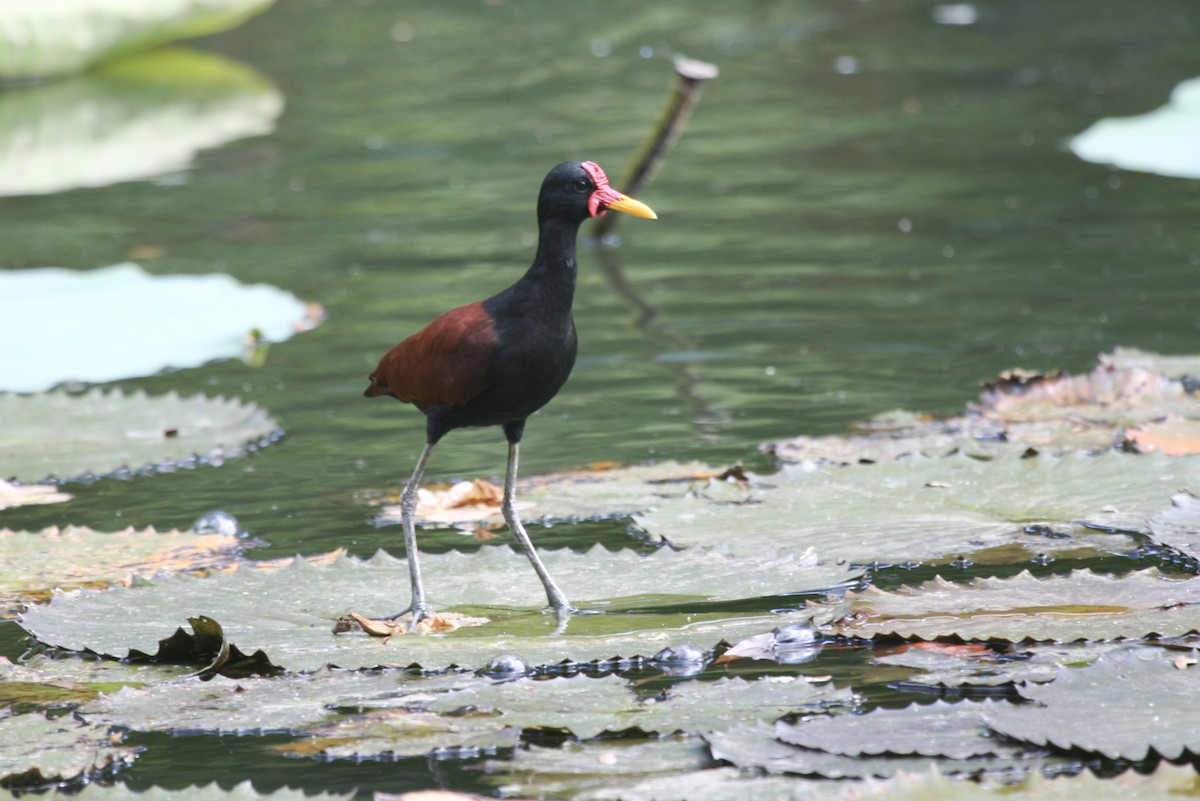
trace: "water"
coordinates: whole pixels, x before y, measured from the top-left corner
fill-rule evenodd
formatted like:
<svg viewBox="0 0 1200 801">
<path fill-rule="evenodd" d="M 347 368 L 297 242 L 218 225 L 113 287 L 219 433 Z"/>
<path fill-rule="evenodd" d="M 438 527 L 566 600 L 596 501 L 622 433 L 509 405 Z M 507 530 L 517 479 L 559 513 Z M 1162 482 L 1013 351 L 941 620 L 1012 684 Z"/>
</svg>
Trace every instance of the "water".
<svg viewBox="0 0 1200 801">
<path fill-rule="evenodd" d="M 289 0 L 239 29 L 194 44 L 257 71 L 278 86 L 287 104 L 274 132 L 203 151 L 192 168 L 155 180 L 0 200 L 0 269 L 59 265 L 84 270 L 152 252 L 140 262 L 154 274 L 227 272 L 245 283 L 268 282 L 326 307 L 325 325 L 274 347 L 260 368 L 233 361 L 117 383 L 122 389 L 239 395 L 269 408 L 288 432 L 276 445 L 221 467 L 71 486 L 72 504 L 5 511 L 0 525 L 33 529 L 52 524 L 182 527 L 223 509 L 264 544 L 251 557 L 395 546 L 397 530 L 372 528 L 364 493 L 399 488 L 422 444 L 423 419 L 411 407 L 361 396 L 366 374 L 385 350 L 447 308 L 491 294 L 519 276 L 534 254 L 533 202 L 544 171 L 563 158 L 593 158 L 617 178 L 652 125 L 670 84 L 670 54 L 679 51 L 720 65 L 688 129 L 653 185 L 639 196 L 659 212 L 659 221 L 622 220 L 617 251 L 582 250 L 576 317 L 581 339 L 580 362 L 562 395 L 530 421 L 521 455 L 526 475 L 609 461 L 696 459 L 770 469 L 756 445 L 772 437 L 843 432 L 850 423 L 896 407 L 950 414 L 974 397 L 978 382 L 1010 367 L 1082 371 L 1117 344 L 1170 353 L 1195 352 L 1200 338 L 1200 184 L 1082 163 L 1063 144 L 1100 117 L 1141 114 L 1164 103 L 1172 86 L 1193 76 L 1200 11 L 1190 0 L 979 2 L 974 26 L 937 24 L 933 2 L 610 3 L 495 2 L 451 9 L 442 4 Z M 434 456 L 428 479 L 502 475 L 505 447 L 499 431 L 454 432 Z M 657 314 L 648 326 L 605 278 L 604 259 Z M 562 526 L 533 536 L 549 545 L 576 544 Z M 624 530 L 615 524 L 584 530 L 617 543 Z"/>
</svg>

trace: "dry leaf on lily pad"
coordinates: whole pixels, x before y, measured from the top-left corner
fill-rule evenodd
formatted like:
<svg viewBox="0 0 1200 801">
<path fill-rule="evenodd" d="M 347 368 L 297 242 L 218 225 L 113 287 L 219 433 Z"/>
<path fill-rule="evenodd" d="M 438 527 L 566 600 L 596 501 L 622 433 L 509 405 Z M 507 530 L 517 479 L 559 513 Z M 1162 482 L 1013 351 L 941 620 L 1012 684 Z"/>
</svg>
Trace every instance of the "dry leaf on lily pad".
<svg viewBox="0 0 1200 801">
<path fill-rule="evenodd" d="M 1120 643 L 1083 643 L 1047 643 L 1023 644 L 1017 654 L 1001 656 L 988 649 L 992 656 L 986 657 L 968 656 L 944 650 L 932 651 L 910 647 L 884 654 L 877 652 L 872 661 L 879 665 L 913 668 L 916 672 L 905 680 L 889 683 L 892 687 L 905 690 L 943 688 L 954 688 L 969 696 L 974 688 L 1011 687 L 1021 682 L 1050 682 L 1062 666 L 1077 667 L 1091 663 L 1104 654 L 1126 646 Z"/>
<path fill-rule="evenodd" d="M 657 509 L 635 516 L 635 522 L 650 535 L 680 547 L 724 545 L 737 555 L 754 555 L 766 550 L 813 547 L 821 559 L 862 564 L 941 560 L 1003 546 L 1019 546 L 1030 555 L 1085 548 L 1119 552 L 1133 547 L 1133 540 L 1123 535 L 1096 533 L 1080 527 L 1078 521 L 1143 530 L 1147 519 L 1162 508 L 1180 487 L 1200 486 L 1200 458 L 1111 453 L 1098 456 L 1074 455 L 1020 459 L 977 460 L 960 453 L 943 459 L 916 458 L 871 465 L 786 465 L 779 474 L 760 478 L 766 486 L 753 489 L 753 503 L 721 503 L 696 494 L 664 501 Z"/>
<path fill-rule="evenodd" d="M 1038 641 L 1112 640 L 1179 636 L 1200 630 L 1200 577 L 1183 580 L 1167 578 L 1153 567 L 1117 578 L 1080 569 L 1064 576 L 1036 578 L 1026 571 L 1009 578 L 977 578 L 967 585 L 954 584 L 939 577 L 920 585 L 889 592 L 872 587 L 848 596 L 853 611 L 831 628 L 834 633 L 854 637 L 896 637 L 929 640 L 956 637 L 963 640 Z"/>
<path fill-rule="evenodd" d="M 654 506 L 664 499 L 684 495 L 695 483 L 721 478 L 732 473 L 697 462 L 685 463 L 669 461 L 650 465 L 619 467 L 606 463 L 592 468 L 520 479 L 516 491 L 518 508 L 526 521 L 576 521 L 623 517 Z M 439 490 L 421 489 L 417 514 L 419 522 L 449 525 L 477 524 L 503 521 L 500 506 L 503 489 L 487 481 L 477 480 L 470 482 L 461 482 Z M 377 521 L 397 522 L 402 518 L 398 503 L 384 506 Z"/>
<path fill-rule="evenodd" d="M 352 610 L 384 614 L 407 601 L 408 565 L 381 552 L 366 562 L 343 556 L 324 566 L 297 559 L 287 567 L 270 571 L 244 570 L 205 577 L 166 576 L 137 587 L 67 593 L 26 612 L 19 621 L 25 629 L 47 644 L 124 658 L 132 648 L 152 654 L 161 640 L 190 617 L 204 615 L 220 623 L 228 640 L 246 653 L 263 649 L 272 664 L 291 670 L 313 670 L 328 664 L 348 668 L 418 664 L 429 670 L 454 665 L 480 667 L 498 653 L 515 652 L 533 665 L 653 654 L 666 646 L 692 640 L 704 648 L 811 618 L 816 611 L 771 615 L 694 610 L 698 599 L 740 599 L 821 590 L 853 579 L 859 573 L 842 566 L 816 564 L 813 559 L 774 555 L 744 561 L 714 552 L 679 553 L 663 550 L 644 556 L 628 551 L 612 553 L 598 546 L 585 554 L 562 550 L 543 553 L 547 567 L 578 605 L 621 614 L 576 614 L 562 635 L 554 636 L 555 618 L 542 613 L 545 597 L 524 556 L 505 547 L 488 547 L 473 553 L 427 554 L 422 557 L 427 590 L 436 609 L 452 612 L 451 606 L 492 621 L 485 625 L 459 629 L 447 635 L 370 638 L 362 634 L 330 635 L 334 620 Z"/>
<path fill-rule="evenodd" d="M 137 530 L 131 528 L 114 532 L 98 532 L 88 528 L 69 526 L 65 528 L 52 527 L 35 532 L 0 529 L 0 620 L 14 618 L 25 604 L 48 601 L 54 591 L 130 583 L 136 578 L 146 578 L 166 572 L 190 571 L 226 566 L 239 557 L 240 545 L 236 535 L 172 531 L 159 532 L 152 528 Z"/>
<path fill-rule="evenodd" d="M 1137 428 L 1125 429 L 1125 439 L 1139 451 L 1144 453 L 1158 451 L 1170 456 L 1177 456 L 1200 453 L 1200 420 L 1185 419 L 1172 415 L 1167 415 L 1164 419 L 1144 424 Z"/>
<path fill-rule="evenodd" d="M 1171 653 L 1159 648 L 1131 646 L 1101 657 L 1086 667 L 1060 669 L 1053 682 L 1019 686 L 1020 696 L 1033 703 L 990 708 L 983 717 L 992 729 L 1016 740 L 1068 750 L 1082 750 L 1097 753 L 1109 759 L 1143 760 L 1155 754 L 1172 761 L 1200 753 L 1200 731 L 1195 722 L 1200 719 L 1200 669 L 1194 667 L 1176 668 Z"/>
<path fill-rule="evenodd" d="M 37 505 L 66 502 L 72 499 L 72 495 L 59 491 L 56 486 L 43 484 L 23 485 L 17 484 L 0 479 L 0 510 L 28 505 Z"/>
<path fill-rule="evenodd" d="M 109 475 L 121 471 L 150 472 L 162 468 L 202 463 L 217 464 L 267 443 L 280 434 L 279 425 L 260 407 L 234 399 L 195 397 L 184 398 L 173 392 L 160 396 L 95 389 L 81 395 L 55 392 L 39 395 L 0 394 L 0 416 L 7 424 L 0 429 L 0 475 L 27 482 L 53 477 L 64 480 L 91 475 Z"/>
</svg>

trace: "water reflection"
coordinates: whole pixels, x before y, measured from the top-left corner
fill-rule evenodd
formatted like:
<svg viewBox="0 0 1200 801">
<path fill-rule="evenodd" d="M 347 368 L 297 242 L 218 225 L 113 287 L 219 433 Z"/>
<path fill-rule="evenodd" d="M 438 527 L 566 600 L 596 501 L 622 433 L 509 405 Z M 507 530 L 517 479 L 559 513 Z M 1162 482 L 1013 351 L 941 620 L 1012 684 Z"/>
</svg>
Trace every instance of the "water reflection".
<svg viewBox="0 0 1200 801">
<path fill-rule="evenodd" d="M 49 194 L 77 188 L 105 186 L 120 182 L 161 177 L 189 168 L 197 152 L 246 137 L 271 133 L 284 106 L 282 93 L 265 77 L 233 60 L 180 48 L 172 48 L 124 59 L 87 74 L 52 84 L 10 88 L 0 93 L 0 196 Z"/>
</svg>

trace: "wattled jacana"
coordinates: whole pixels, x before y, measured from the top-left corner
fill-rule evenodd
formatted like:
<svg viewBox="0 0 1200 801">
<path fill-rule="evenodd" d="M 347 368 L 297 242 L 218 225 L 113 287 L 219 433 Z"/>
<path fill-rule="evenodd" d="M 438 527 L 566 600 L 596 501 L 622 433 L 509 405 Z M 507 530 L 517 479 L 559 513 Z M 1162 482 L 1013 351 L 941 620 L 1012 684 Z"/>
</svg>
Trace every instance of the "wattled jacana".
<svg viewBox="0 0 1200 801">
<path fill-rule="evenodd" d="M 400 500 L 411 583 L 411 606 L 393 617 L 411 611 L 410 630 L 429 613 L 420 572 L 414 521 L 418 487 L 433 448 L 446 433 L 460 427 L 502 426 L 509 445 L 502 505 L 503 516 L 544 586 L 549 603 L 563 620 L 570 609 L 566 598 L 545 569 L 515 509 L 514 485 L 517 473 L 519 445 L 527 418 L 551 400 L 567 380 L 576 359 L 577 335 L 571 312 L 576 279 L 576 236 L 583 220 L 614 210 L 649 219 L 657 218 L 649 207 L 612 189 L 603 170 L 592 162 L 565 162 L 551 169 L 541 186 L 537 206 L 539 244 L 532 265 L 518 282 L 490 298 L 453 309 L 391 349 L 371 374 L 365 396 L 388 395 L 417 407 L 426 417 L 426 444 Z"/>
</svg>

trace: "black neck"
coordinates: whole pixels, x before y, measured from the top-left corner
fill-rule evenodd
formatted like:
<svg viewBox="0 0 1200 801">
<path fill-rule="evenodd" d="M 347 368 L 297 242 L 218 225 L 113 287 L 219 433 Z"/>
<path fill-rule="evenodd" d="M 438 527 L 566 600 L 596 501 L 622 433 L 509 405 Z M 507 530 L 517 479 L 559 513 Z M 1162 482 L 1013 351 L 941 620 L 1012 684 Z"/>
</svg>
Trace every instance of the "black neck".
<svg viewBox="0 0 1200 801">
<path fill-rule="evenodd" d="M 547 301 L 552 299 L 569 308 L 573 299 L 577 271 L 575 246 L 579 223 L 550 218 L 540 221 L 538 249 L 533 263 L 519 283 L 525 286 L 524 291 L 537 293 Z"/>
</svg>

